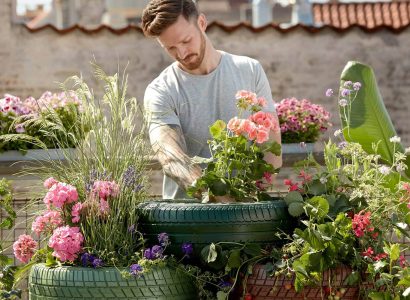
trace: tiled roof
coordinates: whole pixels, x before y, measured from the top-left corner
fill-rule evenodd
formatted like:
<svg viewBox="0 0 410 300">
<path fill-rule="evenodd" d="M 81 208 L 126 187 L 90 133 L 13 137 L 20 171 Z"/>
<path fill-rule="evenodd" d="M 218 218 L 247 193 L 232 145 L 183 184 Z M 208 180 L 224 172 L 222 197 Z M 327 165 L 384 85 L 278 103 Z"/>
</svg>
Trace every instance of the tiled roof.
<svg viewBox="0 0 410 300">
<path fill-rule="evenodd" d="M 315 24 L 322 24 L 341 29 L 349 28 L 351 26 L 357 25 L 370 30 L 380 27 L 385 27 L 397 30 L 407 27 L 410 23 L 410 1 L 403 1 L 399 2 L 385 2 L 351 3 L 313 3 L 313 16 Z"/>
</svg>

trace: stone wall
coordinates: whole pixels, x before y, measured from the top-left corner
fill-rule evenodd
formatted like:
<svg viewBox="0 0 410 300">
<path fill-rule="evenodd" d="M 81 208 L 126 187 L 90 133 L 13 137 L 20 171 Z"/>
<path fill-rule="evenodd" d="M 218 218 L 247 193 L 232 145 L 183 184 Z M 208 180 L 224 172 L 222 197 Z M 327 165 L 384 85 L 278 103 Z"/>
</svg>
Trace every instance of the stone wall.
<svg viewBox="0 0 410 300">
<path fill-rule="evenodd" d="M 407 147 L 410 143 L 409 109 L 410 81 L 410 27 L 397 34 L 384 30 L 368 33 L 356 28 L 340 33 L 327 28 L 312 34 L 301 27 L 288 32 L 281 32 L 271 28 L 255 33 L 245 28 L 241 28 L 231 33 L 226 32 L 218 27 L 213 27 L 207 33 L 218 49 L 238 54 L 248 55 L 259 60 L 264 67 L 271 84 L 274 99 L 278 101 L 286 97 L 306 98 L 323 105 L 333 113 L 333 122 L 337 129 L 340 124 L 337 113 L 337 101 L 324 97 L 324 91 L 328 88 L 337 88 L 340 74 L 347 61 L 356 60 L 369 64 L 374 68 L 385 103 L 398 132 Z M 11 0 L 7 0 L 0 3 L 0 18 L 2 22 L 0 29 L 0 59 L 2 70 L 0 74 L 0 94 L 11 93 L 21 97 L 31 96 L 38 97 L 46 90 L 58 90 L 57 83 L 74 74 L 81 74 L 94 88 L 96 84 L 89 62 L 94 59 L 109 73 L 121 70 L 128 64 L 129 84 L 129 94 L 142 99 L 146 85 L 172 61 L 154 40 L 146 38 L 136 29 L 131 29 L 122 34 L 116 34 L 106 29 L 91 34 L 78 30 L 62 34 L 50 29 L 31 32 L 21 25 L 11 23 L 12 9 Z"/>
</svg>

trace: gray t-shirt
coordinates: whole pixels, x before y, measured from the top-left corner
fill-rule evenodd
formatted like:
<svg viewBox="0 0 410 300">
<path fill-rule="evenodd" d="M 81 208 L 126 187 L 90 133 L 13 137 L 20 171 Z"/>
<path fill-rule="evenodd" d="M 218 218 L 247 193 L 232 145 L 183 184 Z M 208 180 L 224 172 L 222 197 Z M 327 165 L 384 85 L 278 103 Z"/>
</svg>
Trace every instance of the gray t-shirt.
<svg viewBox="0 0 410 300">
<path fill-rule="evenodd" d="M 222 55 L 219 65 L 211 73 L 204 75 L 192 75 L 179 68 L 176 62 L 167 67 L 159 76 L 150 83 L 146 89 L 144 97 L 144 106 L 149 115 L 149 130 L 152 142 L 154 142 L 152 132 L 159 126 L 170 124 L 180 126 L 184 135 L 187 147 L 187 155 L 191 157 L 197 156 L 204 157 L 211 157 L 207 142 L 210 138 L 209 128 L 216 120 L 220 119 L 226 122 L 238 114 L 235 95 L 240 90 L 246 90 L 256 93 L 258 97 L 262 96 L 267 100 L 268 106 L 263 110 L 273 112 L 275 108 L 266 74 L 257 60 L 248 57 L 234 55 L 220 51 Z M 163 188 L 163 199 L 187 198 L 185 192 L 170 178 L 164 175 Z"/>
</svg>

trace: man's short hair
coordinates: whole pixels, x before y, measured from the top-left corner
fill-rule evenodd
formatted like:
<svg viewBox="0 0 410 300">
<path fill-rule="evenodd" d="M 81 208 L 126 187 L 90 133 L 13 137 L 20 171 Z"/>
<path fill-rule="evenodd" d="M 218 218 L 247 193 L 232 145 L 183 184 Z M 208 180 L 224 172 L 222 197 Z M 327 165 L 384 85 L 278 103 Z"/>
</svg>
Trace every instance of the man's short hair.
<svg viewBox="0 0 410 300">
<path fill-rule="evenodd" d="M 142 27 L 143 31 L 146 36 L 158 37 L 164 30 L 176 22 L 179 16 L 182 15 L 188 22 L 193 18 L 197 19 L 199 14 L 195 2 L 191 0 L 151 0 L 146 7 L 143 12 L 142 17 Z"/>
</svg>

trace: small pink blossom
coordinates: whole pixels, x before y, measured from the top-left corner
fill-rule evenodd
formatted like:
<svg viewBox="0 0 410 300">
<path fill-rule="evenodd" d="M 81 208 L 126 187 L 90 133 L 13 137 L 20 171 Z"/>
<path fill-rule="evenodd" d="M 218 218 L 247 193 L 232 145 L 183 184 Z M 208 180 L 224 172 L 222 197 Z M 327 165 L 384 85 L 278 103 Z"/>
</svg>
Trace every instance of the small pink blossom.
<svg viewBox="0 0 410 300">
<path fill-rule="evenodd" d="M 118 184 L 114 181 L 95 181 L 93 187 L 93 192 L 97 194 L 101 199 L 107 200 L 108 197 L 114 198 L 118 196 L 119 192 L 119 188 Z"/>
<path fill-rule="evenodd" d="M 47 189 L 49 189 L 55 184 L 59 182 L 52 177 L 49 178 L 44 181 L 44 187 Z"/>
<path fill-rule="evenodd" d="M 259 144 L 261 144 L 269 140 L 269 131 L 264 128 L 260 128 L 262 129 L 257 130 L 256 138 L 256 142 Z"/>
<path fill-rule="evenodd" d="M 100 213 L 103 215 L 107 215 L 109 212 L 109 203 L 105 200 L 101 198 L 99 203 Z"/>
<path fill-rule="evenodd" d="M 42 215 L 37 217 L 33 223 L 32 224 L 32 231 L 39 235 L 44 232 L 50 232 L 50 233 L 56 228 L 62 225 L 63 224 L 63 220 L 61 216 L 61 213 L 57 211 L 47 211 Z"/>
<path fill-rule="evenodd" d="M 242 99 L 246 101 L 249 105 L 255 105 L 259 102 L 257 97 L 256 94 L 249 91 L 243 90 L 241 90 L 237 92 L 235 96 L 237 100 Z"/>
<path fill-rule="evenodd" d="M 75 227 L 63 226 L 65 227 L 60 227 L 54 230 L 53 234 L 48 242 L 48 246 L 54 249 L 52 255 L 58 258 L 61 262 L 70 261 L 74 261 L 77 257 L 82 248 L 82 244 L 85 239 L 80 231 L 79 227 Z"/>
<path fill-rule="evenodd" d="M 241 123 L 241 119 L 238 119 L 237 117 L 233 117 L 235 118 L 230 119 L 227 125 L 227 128 L 233 132 L 237 135 L 240 135 L 242 132 Z"/>
<path fill-rule="evenodd" d="M 264 172 L 263 176 L 266 181 L 268 184 L 272 184 L 273 181 L 272 174 L 268 172 Z"/>
<path fill-rule="evenodd" d="M 24 234 L 19 236 L 18 240 L 13 244 L 13 248 L 15 257 L 20 261 L 24 263 L 28 263 L 34 254 L 36 250 L 38 243 L 29 235 Z"/>
<path fill-rule="evenodd" d="M 83 208 L 82 203 L 78 202 L 77 203 L 73 205 L 71 214 L 72 218 L 72 222 L 74 223 L 78 223 L 80 221 L 80 217 L 82 206 Z"/>
</svg>

